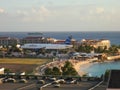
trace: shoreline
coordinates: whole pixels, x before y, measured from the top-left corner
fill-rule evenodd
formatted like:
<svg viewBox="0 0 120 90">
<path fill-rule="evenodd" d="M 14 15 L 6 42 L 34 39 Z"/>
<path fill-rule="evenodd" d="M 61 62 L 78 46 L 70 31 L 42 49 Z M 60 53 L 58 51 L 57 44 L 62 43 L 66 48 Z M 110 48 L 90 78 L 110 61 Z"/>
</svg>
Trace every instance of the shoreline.
<svg viewBox="0 0 120 90">
<path fill-rule="evenodd" d="M 81 70 L 81 68 L 83 65 L 87 65 L 87 66 L 85 66 L 85 67 L 89 66 L 91 63 L 96 63 L 91 61 L 91 59 L 89 59 L 85 61 L 78 61 L 78 60 L 71 59 L 69 60 L 73 64 L 73 66 L 78 73 L 78 75 L 82 76 L 88 73 Z M 114 58 L 114 56 L 111 56 L 112 57 L 112 59 L 106 60 L 104 62 L 114 62 L 118 60 L 115 60 L 116 57 Z M 97 63 L 101 63 L 102 62 L 96 61 Z M 118 55 L 117 57 L 120 57 L 120 55 Z M 114 58 L 114 59 L 113 59 Z"/>
<path fill-rule="evenodd" d="M 73 60 L 69 60 L 73 65 L 73 66 L 78 73 L 78 75 L 82 76 L 86 74 L 87 73 L 81 70 L 80 71 L 80 67 L 84 66 L 82 65 L 90 64 L 91 61 L 90 60 L 82 61 Z"/>
</svg>

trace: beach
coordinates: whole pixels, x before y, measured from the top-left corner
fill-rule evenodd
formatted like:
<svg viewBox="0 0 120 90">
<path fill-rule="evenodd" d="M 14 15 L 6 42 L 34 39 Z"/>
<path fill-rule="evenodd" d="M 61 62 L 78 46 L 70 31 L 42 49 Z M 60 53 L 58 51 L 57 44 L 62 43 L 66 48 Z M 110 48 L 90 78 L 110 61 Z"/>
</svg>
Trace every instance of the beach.
<svg viewBox="0 0 120 90">
<path fill-rule="evenodd" d="M 73 65 L 73 66 L 80 76 L 86 75 L 87 73 L 87 76 L 90 72 L 90 75 L 95 76 L 100 76 L 105 73 L 106 70 L 113 69 L 120 69 L 120 60 L 119 58 L 116 62 L 115 58 L 120 56 L 112 56 L 110 58 L 112 57 L 112 59 L 108 60 L 103 61 L 105 62 L 92 62 L 93 59 L 89 59 L 84 61 L 75 60 L 73 59 L 69 60 Z"/>
<path fill-rule="evenodd" d="M 83 65 L 87 65 L 87 67 L 90 62 L 90 60 L 82 61 L 75 60 L 71 59 L 73 60 L 69 60 L 73 65 L 73 66 L 80 76 L 82 76 L 86 74 L 87 73 L 83 71 L 79 68 L 82 67 Z"/>
</svg>

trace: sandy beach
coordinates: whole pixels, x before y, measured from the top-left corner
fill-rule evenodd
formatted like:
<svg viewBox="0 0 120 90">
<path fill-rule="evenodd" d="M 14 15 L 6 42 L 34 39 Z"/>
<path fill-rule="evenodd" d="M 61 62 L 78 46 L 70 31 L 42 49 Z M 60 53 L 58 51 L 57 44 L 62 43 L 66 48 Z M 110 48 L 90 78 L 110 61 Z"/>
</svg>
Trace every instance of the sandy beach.
<svg viewBox="0 0 120 90">
<path fill-rule="evenodd" d="M 80 71 L 80 67 L 82 67 L 82 66 L 90 63 L 90 60 L 82 61 L 73 60 L 69 60 L 73 65 L 73 66 L 80 76 L 82 76 L 87 73 L 81 70 Z"/>
<path fill-rule="evenodd" d="M 88 73 L 80 69 L 84 67 L 88 67 L 92 64 L 90 63 L 96 59 L 94 58 L 95 59 L 90 59 L 83 61 L 76 60 L 72 59 L 68 60 L 73 64 L 73 66 L 80 76 L 83 76 L 84 75 Z M 105 62 L 109 62 L 114 61 L 116 58 L 120 58 L 120 55 L 116 56 L 112 56 L 108 57 L 108 60 L 103 61 Z M 95 63 L 99 63 L 101 62 L 97 62 Z"/>
</svg>

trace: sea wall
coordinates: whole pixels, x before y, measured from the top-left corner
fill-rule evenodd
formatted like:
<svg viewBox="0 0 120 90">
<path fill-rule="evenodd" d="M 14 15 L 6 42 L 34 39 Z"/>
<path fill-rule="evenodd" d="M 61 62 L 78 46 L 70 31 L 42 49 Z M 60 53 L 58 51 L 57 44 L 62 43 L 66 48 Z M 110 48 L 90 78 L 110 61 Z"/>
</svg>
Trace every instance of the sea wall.
<svg viewBox="0 0 120 90">
<path fill-rule="evenodd" d="M 116 55 L 118 56 L 111 56 L 107 57 L 107 60 L 115 60 L 120 59 L 120 55 Z"/>
</svg>

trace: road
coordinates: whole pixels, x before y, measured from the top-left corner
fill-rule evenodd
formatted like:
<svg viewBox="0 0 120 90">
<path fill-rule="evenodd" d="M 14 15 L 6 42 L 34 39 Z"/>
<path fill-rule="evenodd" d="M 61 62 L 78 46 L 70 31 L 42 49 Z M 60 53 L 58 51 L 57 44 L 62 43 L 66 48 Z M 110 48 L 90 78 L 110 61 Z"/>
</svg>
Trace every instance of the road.
<svg viewBox="0 0 120 90">
<path fill-rule="evenodd" d="M 87 90 L 93 86 L 97 84 L 97 82 L 81 82 L 78 84 L 61 84 L 59 88 L 55 88 L 53 85 L 43 88 L 43 90 Z"/>
<path fill-rule="evenodd" d="M 56 88 L 52 85 L 48 86 L 43 88 L 42 90 L 87 90 L 91 87 L 97 84 L 99 82 L 81 82 L 78 84 L 61 84 L 59 88 Z M 35 84 L 37 83 L 35 82 L 31 83 L 26 83 L 28 84 L 20 83 L 6 83 L 0 84 L 0 90 L 40 90 L 37 88 L 39 88 L 43 85 L 39 84 Z"/>
</svg>

